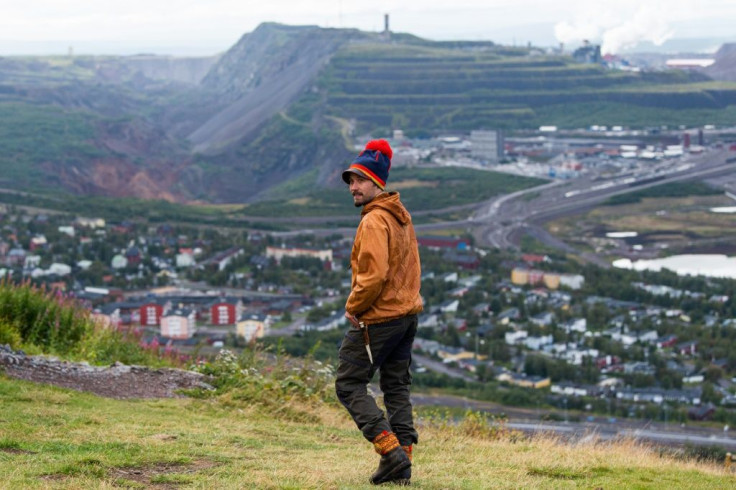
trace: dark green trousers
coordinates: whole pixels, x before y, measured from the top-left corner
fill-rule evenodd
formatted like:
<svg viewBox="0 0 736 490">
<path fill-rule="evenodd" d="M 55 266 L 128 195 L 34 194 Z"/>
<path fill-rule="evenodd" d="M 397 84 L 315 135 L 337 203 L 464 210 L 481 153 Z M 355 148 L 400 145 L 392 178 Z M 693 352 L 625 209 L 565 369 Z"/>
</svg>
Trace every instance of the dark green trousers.
<svg viewBox="0 0 736 490">
<path fill-rule="evenodd" d="M 371 364 L 366 351 L 362 332 L 357 328 L 351 326 L 343 339 L 339 352 L 339 361 L 336 379 L 336 393 L 340 401 L 346 408 L 367 440 L 371 441 L 384 431 L 395 433 L 401 445 L 410 445 L 418 442 L 418 435 L 414 427 L 410 391 L 412 379 L 410 371 L 412 346 L 417 329 L 417 315 L 412 315 L 392 321 L 368 326 L 370 339 L 370 347 L 375 362 Z M 384 396 L 385 413 L 378 407 L 374 398 L 368 394 L 367 387 L 377 370 L 380 372 L 380 387 Z"/>
</svg>

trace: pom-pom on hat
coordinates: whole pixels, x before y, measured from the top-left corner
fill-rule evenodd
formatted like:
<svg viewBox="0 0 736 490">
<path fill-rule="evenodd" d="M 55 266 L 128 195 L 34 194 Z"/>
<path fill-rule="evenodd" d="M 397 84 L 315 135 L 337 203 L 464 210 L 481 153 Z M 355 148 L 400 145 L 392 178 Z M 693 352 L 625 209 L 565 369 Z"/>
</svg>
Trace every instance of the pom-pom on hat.
<svg viewBox="0 0 736 490">
<path fill-rule="evenodd" d="M 349 167 L 342 174 L 342 180 L 349 184 L 350 180 L 350 173 L 354 173 L 371 180 L 380 188 L 384 189 L 387 181 L 393 153 L 389 144 L 386 140 L 380 139 L 368 142 L 365 148 L 353 161 Z"/>
</svg>

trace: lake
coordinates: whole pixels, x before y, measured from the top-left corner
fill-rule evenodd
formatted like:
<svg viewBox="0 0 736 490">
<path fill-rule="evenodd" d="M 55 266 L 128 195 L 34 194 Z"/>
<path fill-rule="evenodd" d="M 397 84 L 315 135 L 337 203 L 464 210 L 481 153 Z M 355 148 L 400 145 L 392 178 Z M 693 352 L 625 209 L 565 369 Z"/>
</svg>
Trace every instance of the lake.
<svg viewBox="0 0 736 490">
<path fill-rule="evenodd" d="M 717 254 L 685 254 L 683 255 L 676 255 L 661 259 L 643 260 L 638 260 L 633 262 L 629 259 L 620 259 L 613 262 L 613 266 L 626 269 L 659 271 L 662 269 L 668 269 L 680 275 L 699 275 L 711 277 L 727 278 L 736 279 L 736 257 L 729 257 L 725 255 Z"/>
</svg>

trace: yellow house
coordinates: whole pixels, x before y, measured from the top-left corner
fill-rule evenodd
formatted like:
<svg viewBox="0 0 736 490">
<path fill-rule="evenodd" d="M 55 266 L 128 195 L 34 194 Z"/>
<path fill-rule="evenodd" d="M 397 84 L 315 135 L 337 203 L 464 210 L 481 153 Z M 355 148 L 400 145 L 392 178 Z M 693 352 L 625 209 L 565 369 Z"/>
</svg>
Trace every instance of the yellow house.
<svg viewBox="0 0 736 490">
<path fill-rule="evenodd" d="M 549 377 L 533 376 L 529 376 L 513 373 L 502 373 L 496 377 L 498 381 L 504 381 L 516 386 L 528 388 L 539 389 L 548 387 L 551 385 L 551 381 Z"/>
<path fill-rule="evenodd" d="M 237 335 L 244 338 L 248 342 L 257 338 L 262 338 L 268 331 L 270 327 L 270 323 L 265 315 L 259 314 L 252 314 L 248 315 L 244 315 L 237 323 L 236 328 Z"/>
<path fill-rule="evenodd" d="M 451 348 L 445 347 L 437 350 L 437 355 L 442 359 L 444 363 L 456 362 L 462 360 L 469 360 L 475 358 L 475 353 L 465 350 L 458 348 Z M 487 359 L 487 356 L 483 355 L 479 355 L 477 359 L 479 360 L 483 360 Z"/>
<path fill-rule="evenodd" d="M 543 278 L 543 282 L 546 287 L 550 289 L 558 289 L 560 285 L 560 275 L 555 273 L 545 273 Z"/>
<path fill-rule="evenodd" d="M 529 277 L 528 270 L 526 269 L 514 268 L 511 273 L 511 280 L 513 284 L 520 285 L 524 285 L 528 283 Z"/>
</svg>

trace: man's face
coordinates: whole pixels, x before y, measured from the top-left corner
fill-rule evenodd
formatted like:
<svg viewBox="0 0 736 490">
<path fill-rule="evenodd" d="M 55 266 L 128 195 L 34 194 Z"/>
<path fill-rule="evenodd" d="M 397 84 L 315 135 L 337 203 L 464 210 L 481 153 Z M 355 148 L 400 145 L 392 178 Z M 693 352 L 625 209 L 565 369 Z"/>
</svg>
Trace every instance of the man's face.
<svg viewBox="0 0 736 490">
<path fill-rule="evenodd" d="M 349 187 L 350 192 L 353 197 L 355 207 L 361 207 L 368 203 L 379 194 L 383 191 L 377 186 L 376 186 L 374 182 L 368 179 L 354 173 L 350 175 Z"/>
</svg>

